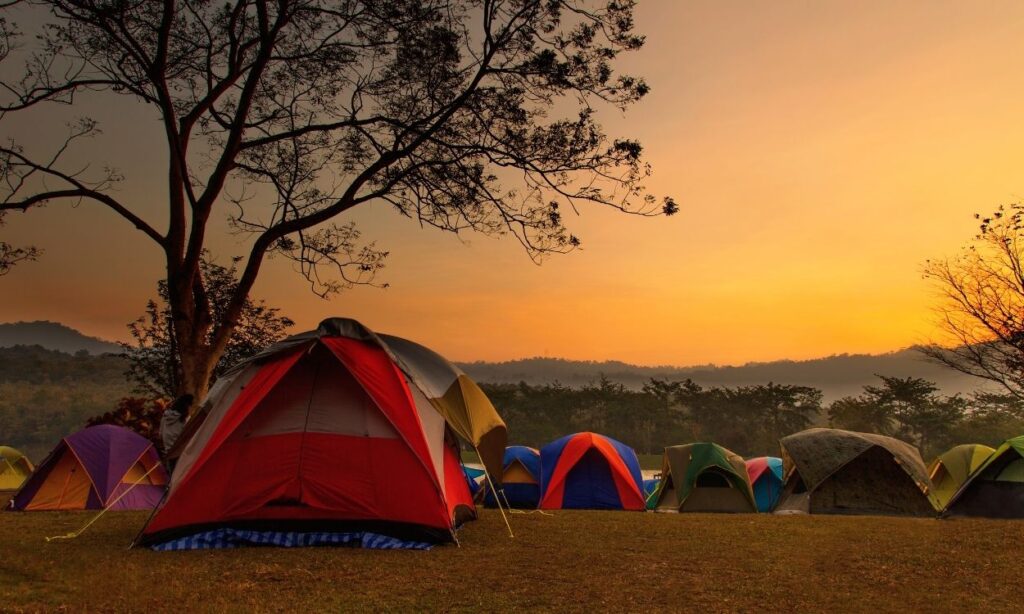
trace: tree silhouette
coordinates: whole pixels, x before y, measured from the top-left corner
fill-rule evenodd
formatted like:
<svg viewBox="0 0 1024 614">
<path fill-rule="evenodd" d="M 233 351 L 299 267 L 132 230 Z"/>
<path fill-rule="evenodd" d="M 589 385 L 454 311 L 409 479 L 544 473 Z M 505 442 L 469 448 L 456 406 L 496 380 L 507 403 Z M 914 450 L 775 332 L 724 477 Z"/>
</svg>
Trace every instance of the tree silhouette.
<svg viewBox="0 0 1024 614">
<path fill-rule="evenodd" d="M 5 241 L 0 241 L 0 276 L 6 275 L 16 265 L 22 262 L 35 260 L 41 255 L 41 251 L 37 248 L 32 246 L 22 247 L 17 247 Z M 0 227 L 4 227 L 3 211 L 0 211 Z"/>
<path fill-rule="evenodd" d="M 894 419 L 888 407 L 877 403 L 874 399 L 861 396 L 846 396 L 835 401 L 828 407 L 829 426 L 848 430 L 889 435 L 894 433 Z"/>
<path fill-rule="evenodd" d="M 139 434 L 152 442 L 158 451 L 163 452 L 163 444 L 159 433 L 161 417 L 168 404 L 165 399 L 156 399 L 136 397 L 125 397 L 119 401 L 114 409 L 86 420 L 86 426 L 93 426 L 107 424 L 124 427 Z"/>
<path fill-rule="evenodd" d="M 608 138 L 596 118 L 601 107 L 624 110 L 649 92 L 644 80 L 614 71 L 618 54 L 640 48 L 644 39 L 633 31 L 633 1 L 513 0 L 316 0 L 146 1 L 14 0 L 10 6 L 29 5 L 49 12 L 35 47 L 5 54 L 4 63 L 23 62 L 22 77 L 0 81 L 0 118 L 7 123 L 40 106 L 75 109 L 76 97 L 84 93 L 121 98 L 154 111 L 160 122 L 168 166 L 160 178 L 168 222 L 161 228 L 115 189 L 124 178 L 113 166 L 74 168 L 65 155 L 99 132 L 92 118 L 69 118 L 67 139 L 54 151 L 41 151 L 36 142 L 0 145 L 0 211 L 30 211 L 42 205 L 88 204 L 107 208 L 149 238 L 163 254 L 173 328 L 182 371 L 181 392 L 203 398 L 215 366 L 229 343 L 265 259 L 273 253 L 294 260 L 315 293 L 325 296 L 356 284 L 372 283 L 387 255 L 338 216 L 366 203 L 382 203 L 426 226 L 453 232 L 469 230 L 514 236 L 533 258 L 576 248 L 580 240 L 565 227 L 562 211 L 590 203 L 641 215 L 674 214 L 676 203 L 647 194 L 642 184 L 650 172 L 637 141 Z M 249 239 L 235 289 L 223 310 L 215 313 L 199 267 L 213 219 L 228 217 L 234 230 Z M 0 39 L 16 42 L 20 33 L 4 20 Z"/>
<path fill-rule="evenodd" d="M 924 268 L 924 277 L 932 282 L 944 300 L 937 308 L 938 322 L 944 338 L 921 349 L 924 354 L 935 361 L 961 372 L 994 382 L 1013 395 L 1024 400 L 1024 205 L 1013 204 L 1000 208 L 990 217 L 974 216 L 980 221 L 978 233 L 958 256 L 928 261 Z"/>
<path fill-rule="evenodd" d="M 158 300 L 148 301 L 145 315 L 127 325 L 135 343 L 121 343 L 129 362 L 126 378 L 134 384 L 135 392 L 169 400 L 174 399 L 181 386 L 182 377 L 180 357 L 175 350 L 175 339 L 168 301 L 168 285 L 162 281 L 158 283 Z M 232 366 L 257 354 L 271 344 L 281 339 L 293 324 L 292 320 L 279 314 L 279 308 L 268 306 L 262 301 L 249 298 L 245 303 L 233 335 L 213 371 L 211 381 L 219 377 Z M 204 257 L 200 263 L 201 275 L 214 312 L 224 308 L 235 289 L 238 259 L 233 260 L 228 268 L 209 261 Z"/>
</svg>

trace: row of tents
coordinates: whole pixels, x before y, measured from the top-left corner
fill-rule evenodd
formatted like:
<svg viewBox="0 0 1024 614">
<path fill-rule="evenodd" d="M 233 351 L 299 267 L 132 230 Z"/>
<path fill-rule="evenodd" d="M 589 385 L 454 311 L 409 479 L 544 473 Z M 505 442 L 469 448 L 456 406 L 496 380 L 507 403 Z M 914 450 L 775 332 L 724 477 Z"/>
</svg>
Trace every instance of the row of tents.
<svg viewBox="0 0 1024 614">
<path fill-rule="evenodd" d="M 941 455 L 926 470 L 915 449 L 904 442 L 882 436 L 831 429 L 811 429 L 782 439 L 784 458 L 762 457 L 745 460 L 716 443 L 696 443 L 666 448 L 660 478 L 643 480 L 635 452 L 623 443 L 596 433 L 579 433 L 562 438 L 538 450 L 523 446 L 508 446 L 503 455 L 500 487 L 489 488 L 482 469 L 477 472 L 467 469 L 470 502 L 478 491 L 485 505 L 525 509 L 607 509 L 694 512 L 802 512 L 806 513 L 928 515 L 937 510 L 952 516 L 1024 517 L 1024 437 L 1012 439 L 996 450 L 982 445 L 960 445 Z M 1 447 L 0 491 L 18 489 L 10 505 L 16 510 L 151 509 L 159 505 L 170 480 L 152 443 L 122 427 L 103 425 L 88 428 L 63 439 L 37 470 L 16 449 Z"/>
<path fill-rule="evenodd" d="M 420 548 L 457 539 L 457 526 L 476 517 L 476 501 L 459 455 L 463 446 L 478 452 L 493 503 L 517 500 L 516 487 L 537 494 L 537 507 L 691 511 L 746 506 L 750 509 L 800 510 L 812 513 L 926 513 L 932 485 L 915 448 L 885 437 L 817 428 L 782 439 L 782 459 L 755 459 L 749 466 L 739 456 L 711 443 L 667 448 L 660 482 L 644 484 L 634 450 L 598 433 L 581 433 L 564 437 L 533 453 L 527 449 L 506 450 L 506 424 L 477 385 L 460 370 L 429 349 L 404 339 L 375 333 L 352 319 L 329 319 L 313 331 L 296 335 L 235 366 L 218 380 L 167 456 L 175 467 L 169 475 L 149 440 L 114 426 L 94 426 L 65 438 L 19 489 L 11 502 L 12 509 L 155 509 L 135 543 L 161 550 L 214 548 L 253 544 L 295 545 L 350 544 L 376 548 Z M 950 495 L 948 511 L 1024 517 L 1024 464 L 1024 442 L 1001 447 Z M 2 466 L 23 476 L 32 470 L 13 453 Z M 947 473 L 955 474 L 960 466 L 949 457 Z"/>
<path fill-rule="evenodd" d="M 607 436 L 589 432 L 565 436 L 539 450 L 523 446 L 506 447 L 501 485 L 498 491 L 488 488 L 482 472 L 468 470 L 468 476 L 482 494 L 485 505 L 492 507 L 502 504 L 515 509 L 594 509 L 633 510 L 679 508 L 688 511 L 718 511 L 729 512 L 770 511 L 778 498 L 782 481 L 782 459 L 763 457 L 746 461 L 718 445 L 702 443 L 666 448 L 662 479 L 643 479 L 636 453 L 630 447 Z M 674 479 L 681 487 L 674 487 L 673 475 L 684 477 Z"/>
<path fill-rule="evenodd" d="M 1009 440 L 997 450 L 980 445 L 960 445 L 941 455 L 926 468 L 916 448 L 900 440 L 879 435 L 816 427 L 781 439 L 782 458 L 760 457 L 747 460 L 715 443 L 698 443 L 666 447 L 659 479 L 642 480 L 634 450 L 606 436 L 583 432 L 563 438 L 538 450 L 514 445 L 506 450 L 501 490 L 485 492 L 484 502 L 492 506 L 504 501 L 511 507 L 550 509 L 609 509 L 687 512 L 762 512 L 832 514 L 932 515 L 1024 518 L 1024 436 Z"/>
</svg>

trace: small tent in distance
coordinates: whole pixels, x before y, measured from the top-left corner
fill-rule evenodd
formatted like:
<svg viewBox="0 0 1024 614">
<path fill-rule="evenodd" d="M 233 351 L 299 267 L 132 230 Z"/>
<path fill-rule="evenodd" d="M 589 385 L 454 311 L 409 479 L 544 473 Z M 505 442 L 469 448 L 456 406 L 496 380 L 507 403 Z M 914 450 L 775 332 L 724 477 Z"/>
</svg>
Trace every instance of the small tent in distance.
<svg viewBox="0 0 1024 614">
<path fill-rule="evenodd" d="M 485 506 L 494 507 L 500 503 L 516 509 L 536 509 L 540 499 L 540 454 L 538 450 L 525 446 L 507 446 L 504 454 L 501 493 L 501 502 L 496 501 L 492 489 L 485 484 Z"/>
<path fill-rule="evenodd" d="M 641 511 L 645 509 L 641 472 L 638 457 L 632 448 L 609 437 L 589 432 L 583 432 L 564 437 L 545 446 L 540 450 L 541 464 L 541 509 L 599 509 Z"/>
<path fill-rule="evenodd" d="M 746 467 L 749 479 L 753 492 L 758 511 L 764 513 L 772 511 L 777 503 L 782 491 L 784 471 L 782 458 L 774 457 L 757 457 L 746 460 Z"/>
<path fill-rule="evenodd" d="M 757 511 L 745 464 L 740 456 L 721 446 L 707 442 L 665 447 L 661 482 L 654 507 L 658 511 L 744 513 Z"/>
<path fill-rule="evenodd" d="M 927 471 L 917 449 L 906 442 L 880 435 L 825 428 L 813 428 L 782 438 L 781 442 L 786 480 L 775 513 L 853 514 L 902 515 L 925 516 L 934 514 L 934 509 L 927 495 L 930 485 Z"/>
<path fill-rule="evenodd" d="M 484 490 L 484 484 L 486 480 L 486 471 L 482 465 L 468 464 L 463 463 L 463 471 L 472 496 L 474 501 L 478 501 L 482 498 Z"/>
<path fill-rule="evenodd" d="M 982 466 L 995 450 L 982 444 L 962 444 L 954 447 L 935 458 L 929 467 L 929 474 L 932 484 L 931 492 L 936 508 L 941 511 L 948 505 L 949 501 L 956 492 L 978 468 Z"/>
<path fill-rule="evenodd" d="M 11 501 L 11 509 L 26 511 L 101 509 L 121 510 L 152 509 L 162 498 L 167 480 L 167 476 L 153 443 L 127 428 L 111 425 L 99 425 L 84 429 L 63 439 L 24 484 Z"/>
<path fill-rule="evenodd" d="M 660 484 L 660 478 L 643 479 L 643 489 L 646 502 L 646 508 L 652 511 L 655 507 L 657 499 L 656 494 Z"/>
<path fill-rule="evenodd" d="M 1016 519 L 1024 518 L 1024 435 L 1003 442 L 989 457 L 967 480 L 953 496 L 946 508 L 945 515 Z"/>
<path fill-rule="evenodd" d="M 34 470 L 33 465 L 25 455 L 16 449 L 8 446 L 0 446 L 0 491 L 13 491 L 19 489 Z"/>
</svg>

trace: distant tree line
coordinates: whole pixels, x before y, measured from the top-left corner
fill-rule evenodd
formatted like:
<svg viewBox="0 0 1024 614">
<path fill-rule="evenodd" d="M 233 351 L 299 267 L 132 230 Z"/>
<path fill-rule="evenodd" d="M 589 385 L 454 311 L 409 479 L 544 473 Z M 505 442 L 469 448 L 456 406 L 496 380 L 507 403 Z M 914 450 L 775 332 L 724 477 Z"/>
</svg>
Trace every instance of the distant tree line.
<svg viewBox="0 0 1024 614">
<path fill-rule="evenodd" d="M 703 387 L 690 380 L 678 381 L 652 379 L 640 390 L 633 390 L 603 377 L 591 384 L 575 388 L 560 385 L 492 384 L 481 385 L 509 425 L 510 442 L 538 447 L 568 433 L 588 430 L 603 433 L 627 443 L 643 454 L 659 454 L 665 446 L 696 441 L 713 441 L 745 456 L 778 455 L 780 437 L 814 426 L 828 426 L 894 436 L 919 446 L 926 460 L 958 443 L 984 443 L 992 446 L 1024 432 L 1024 404 L 1014 396 L 979 392 L 969 397 L 938 395 L 936 385 L 924 379 L 879 376 L 880 384 L 865 386 L 861 395 L 845 397 L 824 405 L 821 390 L 808 386 L 769 384 L 735 387 Z"/>
<path fill-rule="evenodd" d="M 37 463 L 57 444 L 60 438 L 81 429 L 88 417 L 109 411 L 131 389 L 124 377 L 126 361 L 117 355 L 91 356 L 86 351 L 73 355 L 36 346 L 0 347 L 0 445 L 15 446 Z"/>
<path fill-rule="evenodd" d="M 864 387 L 862 393 L 823 403 L 821 391 L 814 387 L 773 384 L 727 387 L 704 387 L 689 380 L 649 379 L 640 391 L 604 377 L 582 386 L 511 384 L 481 384 L 509 426 L 510 442 L 539 446 L 569 433 L 590 430 L 607 434 L 636 448 L 640 453 L 657 454 L 667 445 L 710 439 L 746 456 L 778 454 L 778 438 L 811 426 L 828 426 L 893 435 L 920 446 L 926 459 L 957 443 L 982 443 L 993 445 L 1024 432 L 1024 404 L 1014 396 L 988 393 L 943 396 L 932 382 L 917 378 L 880 377 L 878 383 Z M 124 378 L 129 357 L 72 355 L 35 346 L 0 348 L 0 445 L 14 445 L 38 461 L 63 437 L 91 423 L 108 422 L 129 426 L 153 438 L 162 403 L 157 399 L 128 397 L 133 383 Z"/>
</svg>

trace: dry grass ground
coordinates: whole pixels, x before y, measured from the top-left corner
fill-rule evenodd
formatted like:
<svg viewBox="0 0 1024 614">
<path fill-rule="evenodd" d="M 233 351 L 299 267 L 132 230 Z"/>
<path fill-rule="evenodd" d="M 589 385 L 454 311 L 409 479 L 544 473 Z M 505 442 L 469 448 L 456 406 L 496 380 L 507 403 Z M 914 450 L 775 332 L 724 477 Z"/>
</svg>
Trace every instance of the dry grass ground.
<svg viewBox="0 0 1024 614">
<path fill-rule="evenodd" d="M 613 512 L 570 512 L 519 514 L 512 517 L 516 538 L 509 540 L 497 511 L 484 510 L 480 519 L 461 530 L 462 547 L 445 546 L 426 552 L 337 549 L 246 549 L 165 554 L 125 548 L 147 517 L 144 513 L 109 513 L 78 539 L 46 542 L 43 537 L 71 532 L 92 517 L 85 513 L 0 513 L 0 610 L 179 611 L 424 611 L 585 610 L 622 611 L 985 612 L 1020 611 L 1020 545 L 1024 523 L 864 517 L 785 517 L 742 515 L 677 515 Z"/>
</svg>

